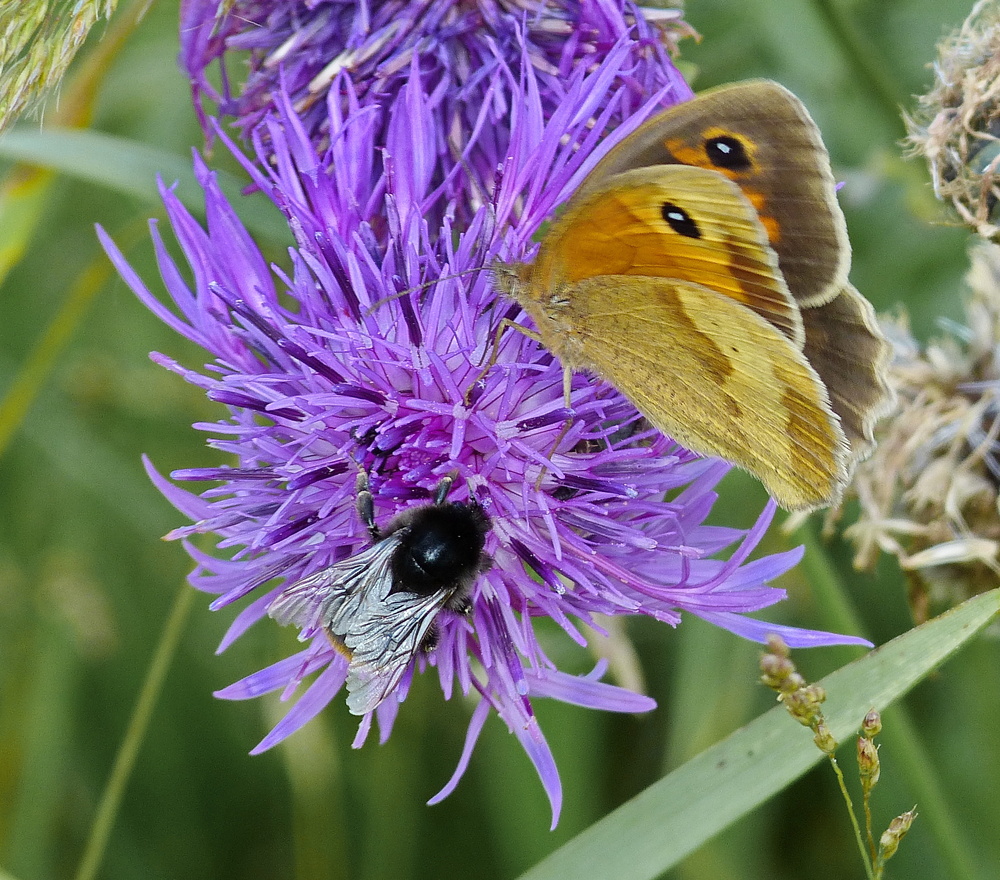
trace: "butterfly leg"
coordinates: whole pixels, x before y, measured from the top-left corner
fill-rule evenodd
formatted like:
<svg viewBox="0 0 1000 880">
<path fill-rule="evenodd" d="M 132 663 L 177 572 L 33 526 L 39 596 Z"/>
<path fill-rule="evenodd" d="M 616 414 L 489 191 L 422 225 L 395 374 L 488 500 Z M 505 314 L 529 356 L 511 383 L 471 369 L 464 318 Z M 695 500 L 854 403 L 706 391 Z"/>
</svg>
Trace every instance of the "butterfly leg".
<svg viewBox="0 0 1000 880">
<path fill-rule="evenodd" d="M 356 508 L 359 517 L 367 529 L 373 543 L 377 543 L 381 538 L 381 532 L 374 519 L 374 509 L 373 498 L 369 488 L 367 475 L 363 470 L 358 476 L 356 483 Z"/>
<path fill-rule="evenodd" d="M 497 360 L 501 338 L 505 330 L 509 327 L 540 344 L 544 344 L 539 334 L 508 318 L 502 318 L 495 333 L 490 357 L 469 387 L 464 397 L 464 405 L 469 405 L 471 395 L 473 390 L 495 364 Z M 572 371 L 568 368 L 564 368 L 563 379 L 564 400 L 567 411 L 571 409 L 571 391 Z M 549 459 L 555 453 L 573 422 L 568 417 L 548 454 Z M 536 490 L 540 488 L 541 483 L 548 469 L 543 467 L 538 475 L 535 485 Z"/>
<path fill-rule="evenodd" d="M 564 402 L 567 410 L 571 410 L 571 393 L 572 371 L 570 368 L 564 366 L 563 377 Z M 572 419 L 567 417 L 560 431 L 550 449 L 547 456 L 550 460 L 557 450 L 568 432 L 572 424 Z M 535 485 L 536 492 L 540 489 L 542 481 L 548 469 L 546 467 L 542 467 L 536 480 Z"/>
<path fill-rule="evenodd" d="M 535 332 L 508 318 L 502 318 L 495 332 L 490 356 L 467 390 L 464 396 L 464 405 L 469 405 L 472 392 L 483 378 L 496 363 L 498 357 L 500 342 L 504 332 L 509 327 L 540 344 L 543 344 L 540 336 Z"/>
<path fill-rule="evenodd" d="M 572 407 L 571 396 L 573 371 L 567 367 L 563 367 L 563 381 L 564 403 L 567 411 L 571 411 Z M 548 457 L 551 458 L 556 451 L 572 425 L 572 419 L 568 416 L 562 428 L 549 452 Z"/>
</svg>

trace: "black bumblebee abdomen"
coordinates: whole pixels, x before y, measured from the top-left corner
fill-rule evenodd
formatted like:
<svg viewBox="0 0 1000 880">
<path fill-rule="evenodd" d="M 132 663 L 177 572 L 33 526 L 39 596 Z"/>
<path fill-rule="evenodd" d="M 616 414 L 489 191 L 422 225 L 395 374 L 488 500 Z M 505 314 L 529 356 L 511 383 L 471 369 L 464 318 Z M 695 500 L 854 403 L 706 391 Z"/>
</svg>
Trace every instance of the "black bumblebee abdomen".
<svg viewBox="0 0 1000 880">
<path fill-rule="evenodd" d="M 394 591 L 402 590 L 423 595 L 429 595 L 439 590 L 460 586 L 479 570 L 489 521 L 477 504 L 449 503 L 418 508 L 407 526 L 392 560 Z"/>
</svg>

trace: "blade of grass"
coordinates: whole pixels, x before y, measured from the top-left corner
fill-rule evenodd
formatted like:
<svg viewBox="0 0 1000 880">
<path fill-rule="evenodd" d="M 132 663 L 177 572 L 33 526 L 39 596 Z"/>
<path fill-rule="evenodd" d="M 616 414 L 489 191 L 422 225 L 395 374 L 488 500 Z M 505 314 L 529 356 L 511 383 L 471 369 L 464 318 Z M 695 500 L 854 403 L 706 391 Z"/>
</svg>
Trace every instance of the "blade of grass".
<svg viewBox="0 0 1000 880">
<path fill-rule="evenodd" d="M 296 878 L 324 877 L 328 880 L 345 880 L 356 875 L 352 863 L 356 855 L 350 851 L 344 835 L 328 833 L 330 829 L 346 828 L 353 817 L 345 804 L 345 785 L 340 757 L 333 732 L 330 712 L 319 716 L 280 744 L 279 751 L 286 769 L 290 788 L 292 812 L 291 835 L 295 867 L 292 876 Z M 274 701 L 263 706 L 268 730 L 277 724 L 287 711 L 287 704 Z"/>
<path fill-rule="evenodd" d="M 851 12 L 846 11 L 841 3 L 831 0 L 812 0 L 812 4 L 823 19 L 834 42 L 839 48 L 853 71 L 867 82 L 869 92 L 880 104 L 887 120 L 893 120 L 900 135 L 906 134 L 901 117 L 901 107 L 908 97 L 904 89 L 897 83 L 878 52 L 856 27 Z"/>
<path fill-rule="evenodd" d="M 11 439 L 22 424 L 32 404 L 40 393 L 63 351 L 82 320 L 95 294 L 103 287 L 111 270 L 110 264 L 103 255 L 88 266 L 73 286 L 60 309 L 24 363 L 20 366 L 7 392 L 0 401 L 0 457 L 2 457 Z"/>
<path fill-rule="evenodd" d="M 204 214 L 202 189 L 195 179 L 190 159 L 138 142 L 94 131 L 51 127 L 41 131 L 20 125 L 0 137 L 0 158 L 47 168 L 91 182 L 149 203 L 160 203 L 156 179 L 158 173 L 167 184 L 177 181 L 176 192 L 182 202 L 193 211 Z M 276 243 L 291 243 L 291 233 L 281 212 L 261 193 L 241 194 L 245 183 L 232 174 L 220 170 L 215 172 L 219 185 L 250 231 Z"/>
<path fill-rule="evenodd" d="M 551 880 L 582 877 L 614 877 L 618 880 L 653 880 L 711 837 L 806 772 L 824 757 L 780 705 L 692 760 L 609 815 L 525 873 L 520 880 Z M 900 697 L 979 632 L 1000 613 L 1000 589 L 976 597 L 949 612 L 910 631 L 820 681 L 828 695 L 824 712 L 833 735 L 841 742 L 855 730 L 870 707 L 883 709 Z"/>
<path fill-rule="evenodd" d="M 150 723 L 151 717 L 182 635 L 196 592 L 185 582 L 181 587 L 162 632 L 107 784 L 101 798 L 79 867 L 74 880 L 92 880 L 97 874 L 126 787 Z"/>
</svg>

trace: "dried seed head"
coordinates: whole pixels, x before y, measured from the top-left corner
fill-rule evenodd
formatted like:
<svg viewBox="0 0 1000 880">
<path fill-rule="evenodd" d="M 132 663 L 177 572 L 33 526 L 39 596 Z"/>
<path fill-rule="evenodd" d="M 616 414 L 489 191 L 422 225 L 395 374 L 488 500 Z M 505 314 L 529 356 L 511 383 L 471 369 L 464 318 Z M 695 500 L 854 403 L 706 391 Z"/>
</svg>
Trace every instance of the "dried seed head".
<svg viewBox="0 0 1000 880">
<path fill-rule="evenodd" d="M 826 726 L 821 707 L 826 698 L 826 691 L 819 685 L 808 685 L 805 680 L 796 670 L 787 645 L 780 637 L 771 634 L 767 641 L 770 651 L 761 656 L 762 683 L 778 692 L 778 700 L 784 704 L 787 711 L 796 721 L 812 730 L 817 747 L 831 757 L 839 745 Z"/>
<path fill-rule="evenodd" d="M 1000 201 L 1000 6 L 993 0 L 980 0 L 959 30 L 946 37 L 938 46 L 938 58 L 934 65 L 935 85 L 929 93 L 919 99 L 920 108 L 907 122 L 911 152 L 925 156 L 929 164 L 935 193 L 939 198 L 952 204 L 962 220 L 986 239 L 999 240 Z"/>
<path fill-rule="evenodd" d="M 778 692 L 779 695 L 792 693 L 805 685 L 805 681 L 797 672 L 794 664 L 791 660 L 789 646 L 779 637 L 772 634 L 767 638 L 768 653 L 763 654 L 760 659 L 761 681 L 764 685 Z"/>
<path fill-rule="evenodd" d="M 866 795 L 874 788 L 880 778 L 880 764 L 877 748 L 869 738 L 862 736 L 857 739 L 857 756 L 860 779 Z"/>
<path fill-rule="evenodd" d="M 922 620 L 939 607 L 947 607 L 995 585 L 1000 568 L 1000 511 L 997 506 L 1000 489 L 1000 246 L 981 242 L 972 252 L 972 267 L 967 279 L 972 292 L 966 308 L 965 326 L 952 326 L 949 334 L 922 347 L 912 338 L 904 316 L 898 318 L 886 329 L 896 351 L 889 378 L 898 398 L 894 415 L 880 424 L 878 446 L 871 458 L 860 465 L 851 490 L 861 501 L 859 521 L 845 531 L 857 547 L 855 566 L 871 568 L 880 550 L 895 555 L 911 579 L 911 601 L 916 619 Z"/>
<path fill-rule="evenodd" d="M 828 728 L 826 723 L 821 716 L 813 727 L 814 733 L 814 742 L 821 751 L 828 756 L 833 757 L 839 745 Z"/>
<path fill-rule="evenodd" d="M 879 712 L 873 708 L 868 712 L 863 720 L 861 729 L 863 736 L 869 739 L 873 739 L 881 732 L 882 726 L 881 717 Z"/>
<path fill-rule="evenodd" d="M 802 724 L 815 730 L 822 721 L 821 704 L 826 700 L 826 694 L 823 688 L 817 685 L 808 685 L 787 693 L 783 693 L 778 697 L 785 705 L 790 715 Z"/>
</svg>

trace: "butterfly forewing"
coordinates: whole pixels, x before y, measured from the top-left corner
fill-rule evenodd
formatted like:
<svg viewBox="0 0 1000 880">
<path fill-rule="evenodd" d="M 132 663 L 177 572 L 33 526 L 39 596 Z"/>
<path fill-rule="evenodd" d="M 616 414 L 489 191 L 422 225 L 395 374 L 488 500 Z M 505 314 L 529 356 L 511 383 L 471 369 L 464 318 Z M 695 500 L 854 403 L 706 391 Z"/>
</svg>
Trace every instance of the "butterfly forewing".
<svg viewBox="0 0 1000 880">
<path fill-rule="evenodd" d="M 591 359 L 587 366 L 623 391 L 656 427 L 688 447 L 706 454 L 721 456 L 756 474 L 785 509 L 811 509 L 839 495 L 845 479 L 843 459 L 846 445 L 823 386 L 805 358 L 771 325 L 731 300 L 699 285 L 660 279 L 647 281 L 641 301 L 608 277 L 583 281 L 571 306 L 573 333 Z"/>
<path fill-rule="evenodd" d="M 569 367 L 590 370 L 618 387 L 655 426 L 695 451 L 725 458 L 757 475 L 784 508 L 809 510 L 837 499 L 847 479 L 848 445 L 822 380 L 803 354 L 804 327 L 753 207 L 733 182 L 712 171 L 675 164 L 620 173 L 572 204 L 544 238 L 535 263 L 519 267 L 509 291 L 533 317 L 543 341 Z M 773 301 L 759 291 L 773 291 Z"/>
<path fill-rule="evenodd" d="M 546 237 L 532 270 L 532 285 L 537 290 L 578 282 L 591 277 L 612 275 L 672 278 L 702 284 L 753 310 L 787 335 L 798 348 L 803 344 L 802 320 L 778 268 L 776 255 L 767 244 L 767 236 L 753 209 L 737 186 L 715 173 L 695 168 L 667 166 L 634 170 L 617 175 L 579 201 L 575 201 Z"/>
<path fill-rule="evenodd" d="M 800 99 L 779 84 L 764 80 L 752 80 L 709 90 L 654 117 L 617 145 L 581 185 L 578 196 L 585 195 L 614 175 L 638 167 L 678 164 L 707 168 L 737 183 L 762 219 L 788 285 L 799 306 L 818 305 L 835 297 L 847 279 L 850 266 L 850 249 L 844 217 L 838 203 L 829 158 L 818 129 Z"/>
</svg>

